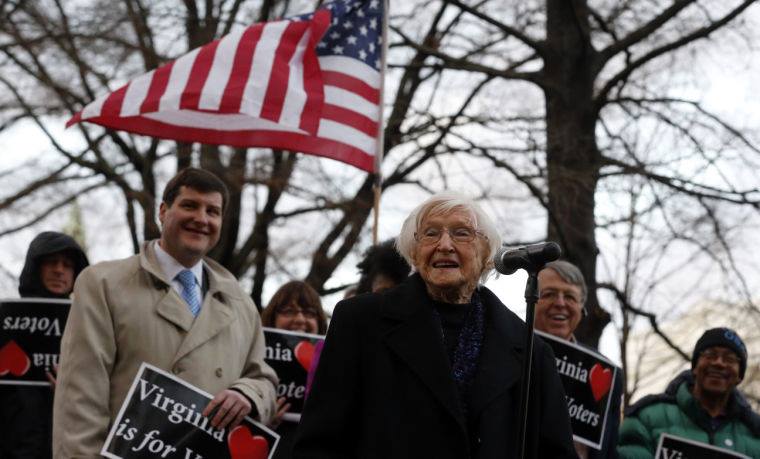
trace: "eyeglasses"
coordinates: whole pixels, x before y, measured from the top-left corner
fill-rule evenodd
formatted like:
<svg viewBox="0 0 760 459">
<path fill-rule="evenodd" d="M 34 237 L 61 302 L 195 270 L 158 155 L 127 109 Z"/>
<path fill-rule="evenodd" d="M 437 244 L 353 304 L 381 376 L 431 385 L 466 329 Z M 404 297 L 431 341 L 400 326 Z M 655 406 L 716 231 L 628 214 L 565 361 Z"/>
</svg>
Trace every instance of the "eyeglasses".
<svg viewBox="0 0 760 459">
<path fill-rule="evenodd" d="M 730 351 L 725 352 L 721 352 L 713 350 L 706 350 L 700 354 L 700 358 L 703 358 L 711 362 L 716 362 L 719 358 L 725 363 L 732 365 L 738 365 L 740 362 L 740 358 L 734 353 Z"/>
<path fill-rule="evenodd" d="M 580 299 L 573 293 L 568 291 L 564 291 L 549 289 L 540 292 L 540 300 L 546 301 L 553 302 L 557 301 L 560 297 L 564 299 L 564 302 L 571 305 L 576 305 L 580 303 Z"/>
<path fill-rule="evenodd" d="M 300 313 L 307 319 L 317 319 L 318 315 L 316 311 L 311 309 L 303 309 L 298 307 L 288 306 L 277 311 L 277 314 L 289 318 L 295 317 Z"/>
<path fill-rule="evenodd" d="M 424 229 L 420 232 L 415 232 L 414 239 L 424 245 L 434 244 L 440 241 L 444 232 L 447 232 L 452 241 L 456 243 L 466 243 L 471 242 L 478 236 L 488 240 L 484 233 L 473 228 L 465 226 L 459 226 L 461 227 L 447 228 L 429 227 Z"/>
</svg>

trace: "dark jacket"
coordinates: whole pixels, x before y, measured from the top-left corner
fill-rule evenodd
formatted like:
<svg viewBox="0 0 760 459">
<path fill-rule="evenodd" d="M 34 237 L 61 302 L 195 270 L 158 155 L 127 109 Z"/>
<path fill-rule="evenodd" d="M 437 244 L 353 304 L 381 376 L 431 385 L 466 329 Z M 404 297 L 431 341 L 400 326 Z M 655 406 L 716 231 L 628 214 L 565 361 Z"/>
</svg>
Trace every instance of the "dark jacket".
<svg viewBox="0 0 760 459">
<path fill-rule="evenodd" d="M 51 459 L 53 392 L 50 387 L 30 386 L 17 386 L 1 385 L 0 390 L 0 459 Z M 74 270 L 75 278 L 88 264 L 87 257 L 74 239 L 67 235 L 55 232 L 42 232 L 32 241 L 27 252 L 25 264 L 19 280 L 19 292 L 21 297 L 60 298 L 43 286 L 39 274 L 41 257 L 65 251 L 74 262 Z"/>
<path fill-rule="evenodd" d="M 718 425 L 713 426 L 709 415 L 694 397 L 691 392 L 694 382 L 691 370 L 687 370 L 678 375 L 668 386 L 664 393 L 645 397 L 628 409 L 620 431 L 620 440 L 618 451 L 621 458 L 653 458 L 661 434 L 665 433 L 735 451 L 753 458 L 760 458 L 760 416 L 753 412 L 750 406 L 738 390 L 734 389 L 728 404 L 726 420 Z"/>
<path fill-rule="evenodd" d="M 481 286 L 479 292 L 485 308 L 485 332 L 478 365 L 467 400 L 471 419 L 475 420 L 469 432 L 461 415 L 450 364 L 443 344 L 441 327 L 420 275 L 413 275 L 400 286 L 379 294 L 362 295 L 340 302 L 336 308 L 309 397 L 306 402 L 297 434 L 293 458 L 321 458 L 402 459 L 409 458 L 464 459 L 468 457 L 502 459 L 516 456 L 520 382 L 526 328 L 523 322 L 503 305 L 493 293 Z M 546 344 L 536 339 L 526 446 L 526 458 L 575 458 L 564 394 L 555 366 L 553 354 Z"/>
</svg>

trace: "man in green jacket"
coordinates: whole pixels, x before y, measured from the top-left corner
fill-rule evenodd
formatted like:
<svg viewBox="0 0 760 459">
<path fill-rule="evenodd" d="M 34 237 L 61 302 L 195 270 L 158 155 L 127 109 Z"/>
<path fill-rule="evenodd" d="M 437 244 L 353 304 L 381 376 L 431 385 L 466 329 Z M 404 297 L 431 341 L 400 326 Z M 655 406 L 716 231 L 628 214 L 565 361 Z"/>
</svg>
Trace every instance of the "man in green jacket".
<svg viewBox="0 0 760 459">
<path fill-rule="evenodd" d="M 754 412 L 736 387 L 744 377 L 747 363 L 747 352 L 745 344 L 735 332 L 727 328 L 715 328 L 706 331 L 697 341 L 692 357 L 692 369 L 683 372 L 670 383 L 663 394 L 646 396 L 628 410 L 620 431 L 618 454 L 625 459 L 653 458 L 661 434 L 665 433 L 735 451 L 753 458 L 760 458 L 760 416 Z"/>
</svg>

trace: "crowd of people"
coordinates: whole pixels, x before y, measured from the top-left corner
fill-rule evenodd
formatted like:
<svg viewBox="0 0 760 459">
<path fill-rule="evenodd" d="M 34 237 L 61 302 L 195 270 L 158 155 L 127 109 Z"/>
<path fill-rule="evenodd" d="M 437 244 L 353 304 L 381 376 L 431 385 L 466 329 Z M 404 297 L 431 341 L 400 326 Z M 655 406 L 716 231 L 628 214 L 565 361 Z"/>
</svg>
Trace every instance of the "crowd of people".
<svg viewBox="0 0 760 459">
<path fill-rule="evenodd" d="M 0 385 L 0 458 L 97 458 L 139 366 L 145 361 L 214 395 L 203 411 L 215 428 L 233 428 L 247 415 L 273 428 L 281 437 L 276 458 L 513 458 L 521 443 L 526 458 L 652 458 L 664 433 L 760 458 L 760 419 L 737 387 L 746 374 L 748 351 L 742 339 L 730 328 L 706 329 L 694 347 L 690 369 L 676 376 L 663 394 L 647 396 L 621 413 L 624 380 L 617 378 L 611 388 L 608 421 L 596 448 L 574 437 L 563 385 L 551 347 L 538 337 L 534 342 L 530 400 L 524 439 L 518 438 L 520 394 L 527 328 L 483 283 L 493 269 L 493 255 L 502 246 L 499 233 L 488 214 L 473 200 L 454 193 L 435 194 L 411 211 L 396 238 L 371 248 L 360 265 L 360 283 L 335 308 L 329 327 L 318 293 L 304 281 L 290 281 L 279 288 L 261 314 L 232 274 L 206 255 L 218 241 L 229 194 L 223 182 L 206 170 L 189 168 L 179 172 L 165 187 L 159 211 L 161 238 L 143 243 L 139 254 L 122 260 L 102 262 L 89 267 L 85 253 L 70 236 L 51 232 L 42 233 L 31 243 L 18 290 L 23 297 L 73 298 L 62 340 L 60 364 L 49 388 Z M 299 423 L 287 418 L 288 399 L 276 396 L 277 376 L 265 361 L 264 327 L 326 336 Z M 538 276 L 539 299 L 535 307 L 535 329 L 579 346 L 574 334 L 586 313 L 587 286 L 580 269 L 565 260 L 548 263 Z"/>
</svg>

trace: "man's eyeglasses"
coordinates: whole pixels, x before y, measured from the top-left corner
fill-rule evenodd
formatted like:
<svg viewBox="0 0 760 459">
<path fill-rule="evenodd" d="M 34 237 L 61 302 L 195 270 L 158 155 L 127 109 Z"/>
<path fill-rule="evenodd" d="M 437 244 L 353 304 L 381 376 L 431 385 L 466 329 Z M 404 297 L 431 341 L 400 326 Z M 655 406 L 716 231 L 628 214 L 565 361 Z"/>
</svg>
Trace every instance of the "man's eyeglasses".
<svg viewBox="0 0 760 459">
<path fill-rule="evenodd" d="M 414 236 L 415 240 L 425 245 L 433 244 L 439 242 L 444 232 L 448 233 L 451 240 L 457 243 L 464 243 L 471 242 L 478 236 L 488 239 L 482 232 L 466 226 L 459 226 L 461 227 L 448 228 L 428 227 L 419 232 L 415 232 Z"/>
<path fill-rule="evenodd" d="M 549 289 L 540 292 L 540 300 L 547 302 L 556 302 L 561 296 L 565 303 L 572 305 L 576 305 L 580 303 L 580 299 L 573 293 L 568 291 L 564 291 Z"/>
<path fill-rule="evenodd" d="M 711 362 L 715 362 L 720 358 L 723 362 L 732 365 L 738 365 L 740 362 L 740 358 L 734 353 L 730 351 L 725 352 L 721 352 L 713 350 L 708 349 L 700 354 L 700 358 L 703 358 Z"/>
<path fill-rule="evenodd" d="M 281 315 L 285 317 L 290 318 L 297 316 L 300 312 L 306 319 L 315 319 L 319 317 L 316 311 L 312 309 L 303 309 L 298 307 L 288 306 L 279 310 L 278 310 L 277 314 Z"/>
</svg>

